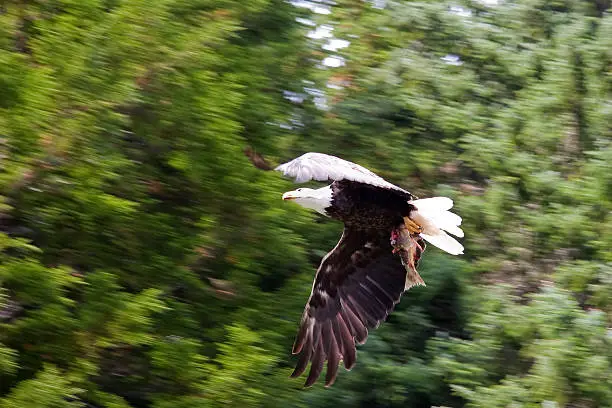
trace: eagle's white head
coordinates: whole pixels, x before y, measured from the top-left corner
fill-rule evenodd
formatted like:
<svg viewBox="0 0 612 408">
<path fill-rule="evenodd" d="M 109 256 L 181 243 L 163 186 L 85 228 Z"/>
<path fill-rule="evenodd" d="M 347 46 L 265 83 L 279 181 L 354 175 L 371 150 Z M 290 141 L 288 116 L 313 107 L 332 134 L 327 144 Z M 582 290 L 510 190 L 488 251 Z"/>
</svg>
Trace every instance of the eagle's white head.
<svg viewBox="0 0 612 408">
<path fill-rule="evenodd" d="M 281 198 L 284 200 L 290 200 L 295 202 L 303 207 L 314 210 L 324 215 L 327 215 L 324 209 L 331 205 L 332 199 L 332 190 L 330 185 L 319 189 L 302 188 L 284 193 Z"/>
</svg>

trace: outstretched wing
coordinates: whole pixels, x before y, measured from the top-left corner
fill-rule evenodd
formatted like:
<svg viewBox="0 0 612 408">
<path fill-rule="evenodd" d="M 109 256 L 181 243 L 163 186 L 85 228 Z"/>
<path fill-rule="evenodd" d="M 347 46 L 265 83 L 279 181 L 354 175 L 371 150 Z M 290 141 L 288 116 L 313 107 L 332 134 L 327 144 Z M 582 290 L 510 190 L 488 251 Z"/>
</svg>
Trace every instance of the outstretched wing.
<svg viewBox="0 0 612 408">
<path fill-rule="evenodd" d="M 358 231 L 345 227 L 342 237 L 334 249 L 324 257 L 317 272 L 310 297 L 304 311 L 293 349 L 294 354 L 302 353 L 291 377 L 297 377 L 304 372 L 309 362 L 313 362 L 304 386 L 311 386 L 321 374 L 325 361 L 327 361 L 325 385 L 329 387 L 335 380 L 341 359 L 346 369 L 351 369 L 356 362 L 356 343 L 363 344 L 366 340 L 369 329 L 375 329 L 388 315 L 399 301 L 406 284 L 406 270 L 398 256 L 392 253 L 392 248 L 389 242 L 389 234 L 383 231 Z M 415 266 L 420 256 L 420 251 L 415 257 Z"/>
<path fill-rule="evenodd" d="M 287 176 L 294 177 L 296 182 L 300 183 L 312 180 L 323 181 L 334 180 L 332 181 L 349 180 L 374 185 L 380 187 L 407 192 L 407 191 L 386 181 L 381 177 L 361 166 L 334 156 L 318 153 L 310 152 L 279 166 L 275 170 L 280 171 Z"/>
</svg>

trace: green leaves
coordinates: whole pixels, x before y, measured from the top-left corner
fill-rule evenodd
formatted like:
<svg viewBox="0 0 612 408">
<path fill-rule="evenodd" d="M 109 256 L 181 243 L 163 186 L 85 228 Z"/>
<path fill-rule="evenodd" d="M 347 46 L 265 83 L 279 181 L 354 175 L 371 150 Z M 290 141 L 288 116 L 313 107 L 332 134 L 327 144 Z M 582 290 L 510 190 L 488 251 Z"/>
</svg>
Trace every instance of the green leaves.
<svg viewBox="0 0 612 408">
<path fill-rule="evenodd" d="M 0 344 L 0 375 L 6 375 L 15 374 L 19 366 L 17 363 L 17 354 L 15 351 Z"/>
<path fill-rule="evenodd" d="M 164 308 L 164 304 L 159 299 L 161 292 L 155 289 L 148 289 L 138 294 L 131 296 L 124 295 L 120 297 L 118 308 L 113 317 L 108 323 L 106 328 L 108 337 L 103 337 L 97 340 L 97 345 L 103 347 L 109 347 L 115 345 L 133 345 L 133 346 L 150 344 L 153 340 L 152 329 L 153 321 L 153 314 L 161 312 Z"/>
<path fill-rule="evenodd" d="M 69 305 L 73 302 L 66 295 L 67 289 L 75 285 L 79 280 L 75 277 L 71 275 L 69 269 L 65 268 L 46 268 L 36 261 L 30 260 L 21 260 L 5 263 L 0 266 L 0 277 L 4 287 L 11 290 L 15 299 L 19 302 L 26 306 L 33 307 L 51 304 L 56 302 L 62 304 Z"/>
<path fill-rule="evenodd" d="M 559 404 L 567 403 L 571 398 L 572 392 L 580 392 L 584 397 L 603 403 L 608 397 L 599 386 L 590 386 L 590 376 L 597 372 L 603 378 L 609 378 L 610 362 L 598 356 L 609 355 L 610 350 L 606 340 L 606 323 L 602 312 L 578 310 L 569 293 L 553 287 L 544 287 L 542 293 L 535 295 L 529 304 L 521 306 L 503 298 L 503 292 L 497 292 L 496 298 L 480 305 L 473 313 L 479 323 L 473 324 L 470 330 L 472 338 L 469 342 L 453 339 L 449 341 L 435 340 L 431 345 L 439 356 L 433 362 L 448 376 L 455 392 L 469 402 L 469 406 L 479 407 L 492 406 L 504 406 L 506 400 L 528 404 L 534 404 L 544 401 L 555 401 Z M 496 344 L 492 344 L 493 339 L 498 339 Z M 526 374 L 517 377 L 522 372 Z"/>
<path fill-rule="evenodd" d="M 16 387 L 11 392 L 8 396 L 0 401 L 1 408 L 38 408 L 42 407 L 47 408 L 71 408 L 83 406 L 77 399 L 76 401 L 76 396 L 81 390 L 72 387 L 68 379 L 64 377 L 60 371 L 54 365 L 46 365 L 35 378 L 22 382 Z"/>
</svg>

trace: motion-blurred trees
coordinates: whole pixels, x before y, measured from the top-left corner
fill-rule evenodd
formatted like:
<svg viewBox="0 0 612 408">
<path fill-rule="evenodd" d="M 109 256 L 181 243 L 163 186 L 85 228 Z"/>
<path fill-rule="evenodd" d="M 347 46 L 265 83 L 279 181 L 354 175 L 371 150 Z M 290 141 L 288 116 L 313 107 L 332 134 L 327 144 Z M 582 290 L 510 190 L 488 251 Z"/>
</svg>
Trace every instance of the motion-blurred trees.
<svg viewBox="0 0 612 408">
<path fill-rule="evenodd" d="M 472 1 L 459 4 L 436 2 L 388 2 L 384 12 L 346 2 L 339 5 L 345 19 L 337 31 L 359 35 L 359 45 L 346 53 L 352 86 L 337 91 L 334 97 L 338 102 L 322 121 L 320 130 L 335 136 L 325 144 L 327 151 L 346 155 L 346 151 L 381 174 L 403 183 L 419 195 L 446 194 L 454 197 L 466 231 L 466 268 L 451 259 L 447 268 L 430 254 L 423 262 L 425 281 L 457 282 L 437 293 L 430 286 L 407 293 L 387 326 L 375 334 L 377 339 L 363 348 L 373 358 L 340 381 L 336 389 L 321 396 L 322 403 L 349 406 L 365 403 L 383 406 L 465 405 L 474 407 L 543 406 L 607 406 L 611 405 L 612 353 L 609 300 L 610 280 L 610 229 L 612 202 L 610 183 L 612 69 L 612 18 L 596 13 L 592 2 L 517 1 L 488 7 Z M 399 323 L 429 303 L 419 299 L 420 292 L 428 291 L 435 301 L 446 305 L 439 316 L 428 310 L 409 325 Z M 414 342 L 415 331 L 425 333 L 427 342 Z M 304 139 L 305 151 L 317 146 Z M 326 143 L 322 135 L 315 143 Z"/>
<path fill-rule="evenodd" d="M 6 406 L 45 406 L 90 404 L 104 406 L 160 406 L 184 397 L 216 401 L 238 389 L 253 389 L 253 403 L 262 400 L 260 375 L 272 373 L 281 350 L 260 349 L 267 335 L 251 332 L 276 326 L 271 318 L 251 320 L 244 310 L 258 310 L 267 292 L 277 289 L 292 275 L 307 268 L 302 237 L 286 227 L 301 218 L 278 206 L 278 194 L 286 183 L 252 165 L 244 150 L 273 146 L 282 132 L 264 122 L 284 118 L 289 103 L 282 98 L 282 89 L 302 76 L 302 38 L 293 21 L 292 6 L 283 2 L 91 1 L 83 2 L 17 2 L 6 5 L 2 17 L 2 123 L 3 127 L 2 220 L 4 257 L 0 274 L 3 289 L 2 387 Z M 54 387 L 53 395 L 36 397 L 36 388 Z"/>
<path fill-rule="evenodd" d="M 107 1 L 9 1 L 0 8 L 0 287 L 0 407 L 45 407 L 354 406 L 603 407 L 612 405 L 612 302 L 612 106 L 612 20 L 606 12 L 610 2 L 522 0 L 487 6 L 477 1 L 451 2 L 387 1 L 383 10 L 368 2 L 338 1 L 331 16 L 319 16 L 307 24 L 332 24 L 335 36 L 352 41 L 342 52 L 348 65 L 335 69 L 316 69 L 321 43 L 308 38 L 294 17 L 311 17 L 285 1 Z M 464 220 L 466 255 L 456 259 L 429 248 L 421 268 L 428 287 L 409 290 L 389 319 L 360 349 L 354 372 L 342 374 L 332 389 L 299 390 L 302 382 L 287 379 L 291 366 L 290 346 L 320 257 L 336 243 L 341 227 L 278 200 L 291 183 L 264 169 L 308 150 L 332 153 L 360 163 L 421 196 L 439 194 L 452 196 Z M 328 110 L 315 109 L 311 98 L 290 102 L 282 92 L 306 95 L 314 91 L 327 96 Z"/>
</svg>

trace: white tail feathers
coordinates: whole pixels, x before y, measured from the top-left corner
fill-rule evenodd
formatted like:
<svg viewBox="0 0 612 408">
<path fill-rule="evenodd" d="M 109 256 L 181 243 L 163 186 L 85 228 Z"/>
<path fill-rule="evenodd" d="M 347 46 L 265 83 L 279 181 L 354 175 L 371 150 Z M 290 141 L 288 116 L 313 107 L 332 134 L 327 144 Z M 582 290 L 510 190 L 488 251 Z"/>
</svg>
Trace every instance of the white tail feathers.
<svg viewBox="0 0 612 408">
<path fill-rule="evenodd" d="M 424 199 L 409 201 L 417 210 L 410 213 L 410 218 L 412 219 L 424 229 L 420 235 L 433 245 L 453 255 L 463 254 L 464 247 L 456 240 L 445 232 L 447 232 L 457 237 L 463 237 L 465 232 L 459 227 L 462 221 L 461 217 L 449 211 L 453 207 L 453 202 L 450 198 L 444 197 L 433 197 Z"/>
</svg>

